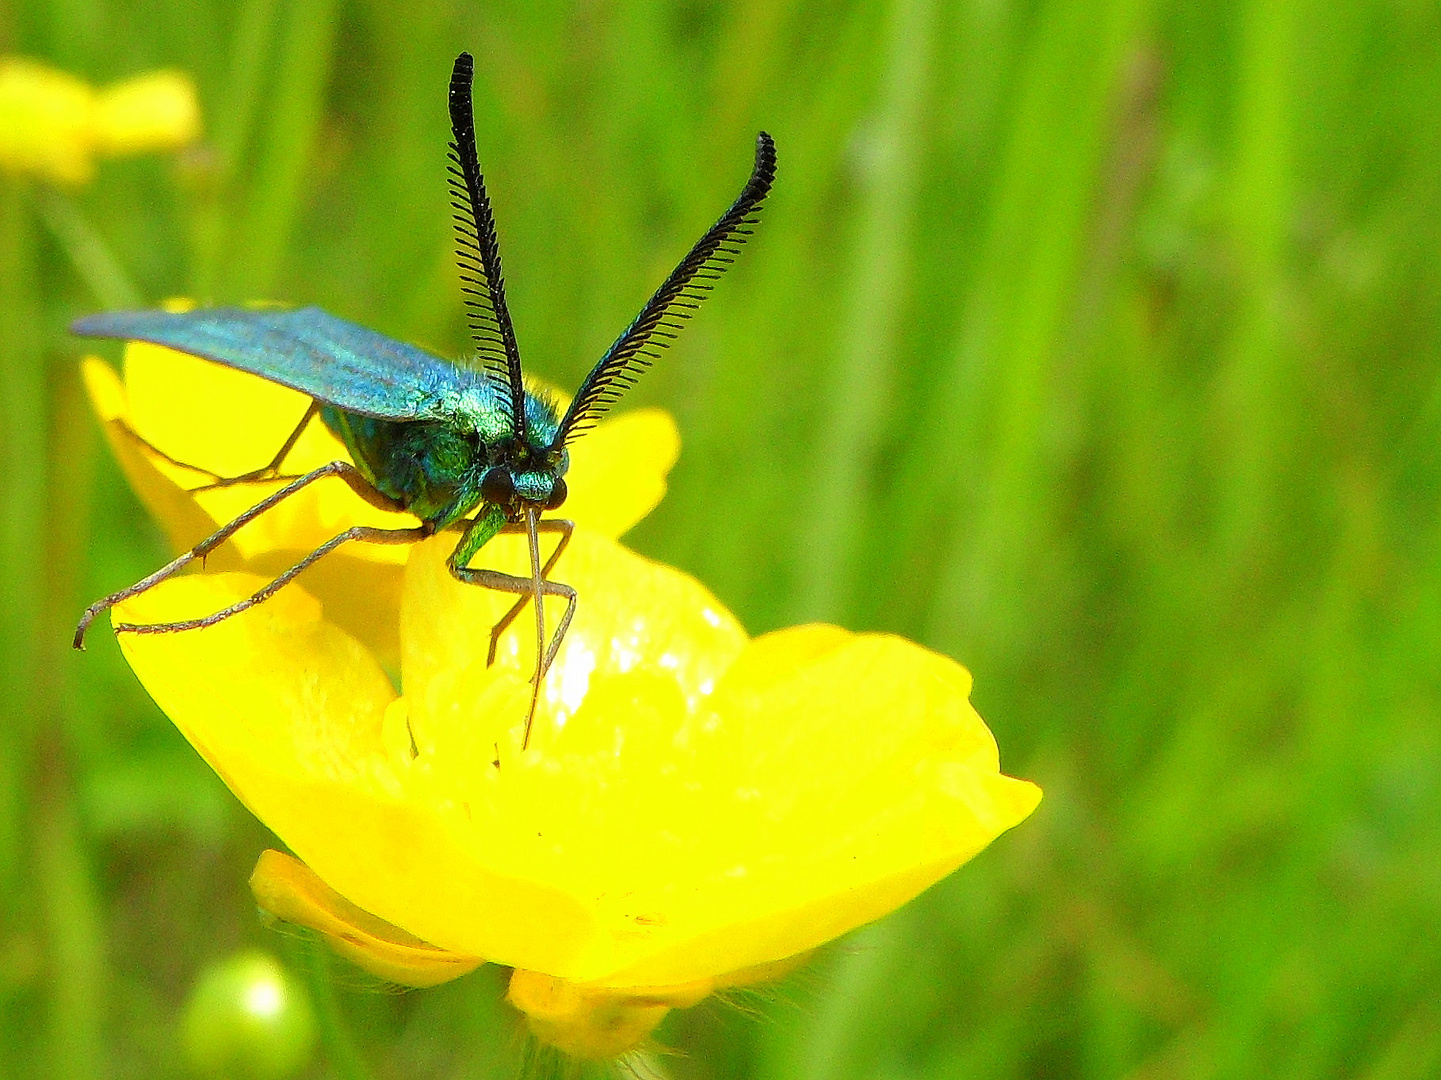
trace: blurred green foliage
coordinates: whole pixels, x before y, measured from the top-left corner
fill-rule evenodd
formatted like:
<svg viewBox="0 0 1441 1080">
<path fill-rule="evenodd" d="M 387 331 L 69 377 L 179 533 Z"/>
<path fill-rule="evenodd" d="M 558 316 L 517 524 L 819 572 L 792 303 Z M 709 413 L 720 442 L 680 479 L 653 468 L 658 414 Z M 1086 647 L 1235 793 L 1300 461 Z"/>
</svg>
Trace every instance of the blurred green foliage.
<svg viewBox="0 0 1441 1080">
<path fill-rule="evenodd" d="M 756 129 L 776 135 L 781 174 L 760 235 L 682 340 L 631 397 L 675 410 L 687 444 L 666 503 L 630 537 L 640 550 L 696 572 L 755 632 L 814 617 L 908 634 L 967 663 L 1010 772 L 1040 781 L 1048 796 L 1035 818 L 911 906 L 843 943 L 768 998 L 680 1012 L 662 1030 L 676 1078 L 1417 1077 L 1441 1073 L 1441 668 L 1441 368 L 1441 8 L 1418 0 L 891 0 L 624 0 L 515 4 L 362 0 L 21 0 L 0 10 L 0 51 L 43 58 L 96 82 L 175 65 L 199 82 L 208 137 L 192 154 L 105 163 L 95 183 L 63 196 L 0 177 L 0 583 L 0 1076 L 178 1078 L 182 1003 L 206 962 L 281 938 L 258 925 L 244 881 L 265 836 L 142 694 L 104 632 L 83 657 L 65 649 L 82 604 L 159 566 L 163 546 L 105 454 L 78 387 L 68 320 L 134 292 L 147 304 L 171 295 L 304 302 L 448 353 L 467 346 L 444 208 L 445 80 L 460 48 L 475 52 L 481 156 L 496 208 L 518 336 L 532 369 L 572 386 L 744 178 Z M 523 1052 L 493 971 L 427 993 L 388 994 L 335 963 L 341 988 L 321 1009 L 346 1020 L 356 1053 L 311 1075 L 512 1076 Z M 91 230 L 117 264 L 79 272 L 70 223 Z"/>
</svg>

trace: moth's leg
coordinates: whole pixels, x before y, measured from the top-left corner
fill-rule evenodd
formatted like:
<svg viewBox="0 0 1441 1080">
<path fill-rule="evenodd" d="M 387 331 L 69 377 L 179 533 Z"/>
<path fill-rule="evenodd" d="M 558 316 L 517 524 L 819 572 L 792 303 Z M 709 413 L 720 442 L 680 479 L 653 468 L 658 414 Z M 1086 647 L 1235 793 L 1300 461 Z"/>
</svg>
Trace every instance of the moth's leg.
<svg viewBox="0 0 1441 1080">
<path fill-rule="evenodd" d="M 179 460 L 142 436 L 123 421 L 115 420 L 127 437 L 145 449 L 173 466 L 189 470 L 210 478 L 210 482 L 188 490 L 192 492 L 201 491 L 243 483 L 249 483 L 278 478 L 280 467 L 297 442 L 312 419 L 319 414 L 320 404 L 313 399 L 305 414 L 269 464 L 263 467 L 235 477 L 225 477 L 212 470 Z"/>
<path fill-rule="evenodd" d="M 280 476 L 281 466 L 313 419 L 319 415 L 321 406 L 318 401 L 312 400 L 304 415 L 270 462 L 264 466 L 246 473 L 231 477 L 216 477 L 212 483 L 190 490 L 193 492 L 276 479 Z"/>
<path fill-rule="evenodd" d="M 77 626 L 72 643 L 75 648 L 82 649 L 84 636 L 88 627 L 98 615 L 116 604 L 140 594 L 172 576 L 195 560 L 205 558 L 243 526 L 315 481 L 332 476 L 340 477 L 359 495 L 372 505 L 385 510 L 404 510 L 403 506 L 376 490 L 351 463 L 343 461 L 336 461 L 311 471 L 270 495 L 155 572 L 129 587 L 104 597 L 86 609 Z"/>
<path fill-rule="evenodd" d="M 248 598 L 244 599 L 210 615 L 194 619 L 173 622 L 141 625 L 124 623 L 116 624 L 116 632 L 147 634 L 179 632 L 211 626 L 267 600 L 311 565 L 344 543 L 357 540 L 371 543 L 394 544 L 417 542 L 429 536 L 433 530 L 426 526 L 404 529 L 385 529 L 369 526 L 354 526 L 329 540 Z"/>
<path fill-rule="evenodd" d="M 577 594 L 572 586 L 535 577 L 524 578 L 493 570 L 468 568 L 464 564 L 489 539 L 502 530 L 502 523 L 483 515 L 472 522 L 446 563 L 452 575 L 462 582 L 501 592 L 532 596 L 538 591 L 543 596 L 556 596 L 566 599 L 566 609 L 543 657 L 538 657 L 530 708 L 526 718 L 521 749 L 527 747 L 541 681 L 553 662 L 573 618 L 577 602 Z"/>
<path fill-rule="evenodd" d="M 566 584 L 542 579 L 540 589 L 543 596 L 563 597 L 566 601 L 566 609 L 538 667 L 535 675 L 531 708 L 527 716 L 521 749 L 527 746 L 540 682 L 546 675 L 570 626 L 578 601 L 576 589 Z M 534 591 L 535 583 L 532 579 L 519 577 L 493 570 L 452 567 L 451 572 L 460 581 L 496 591 L 528 595 Z"/>
<path fill-rule="evenodd" d="M 212 478 L 212 481 L 219 481 L 223 479 L 219 474 L 199 466 L 179 460 L 140 435 L 126 422 L 119 420 L 112 420 L 128 438 L 146 450 L 173 466 L 189 470 Z"/>
<path fill-rule="evenodd" d="M 533 589 L 533 579 L 514 576 L 495 570 L 456 567 L 451 566 L 451 573 L 463 583 L 476 585 L 498 592 L 529 595 Z M 567 608 L 545 654 L 542 672 L 542 677 L 553 661 L 572 620 L 577 603 L 578 594 L 574 588 L 564 583 L 545 580 L 541 583 L 541 595 L 566 598 Z"/>
<path fill-rule="evenodd" d="M 561 536 L 556 546 L 545 562 L 541 572 L 542 578 L 548 578 L 552 569 L 570 541 L 575 526 L 569 519 L 541 519 L 537 524 L 537 532 L 556 532 Z M 529 602 L 531 596 L 527 594 L 520 597 L 492 628 L 486 666 L 493 665 L 497 652 L 499 638 Z M 526 531 L 523 522 L 504 525 L 500 532 L 522 533 Z"/>
</svg>

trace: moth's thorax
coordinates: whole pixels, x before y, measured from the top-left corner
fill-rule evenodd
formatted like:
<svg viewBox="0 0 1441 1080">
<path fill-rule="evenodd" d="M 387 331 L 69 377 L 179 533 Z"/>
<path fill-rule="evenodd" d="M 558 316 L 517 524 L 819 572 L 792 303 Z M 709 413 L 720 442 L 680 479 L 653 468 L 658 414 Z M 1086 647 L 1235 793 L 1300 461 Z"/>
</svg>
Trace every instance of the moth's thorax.
<svg viewBox="0 0 1441 1080">
<path fill-rule="evenodd" d="M 426 410 L 438 418 L 444 418 L 459 429 L 472 431 L 486 444 L 492 446 L 511 440 L 516 426 L 510 417 L 508 405 L 494 382 L 479 372 L 473 372 L 473 378 L 447 388 L 431 390 L 433 404 Z M 559 411 L 554 400 L 546 393 L 528 389 L 524 395 L 526 442 L 537 451 L 552 444 L 559 429 Z"/>
<path fill-rule="evenodd" d="M 507 410 L 503 406 L 490 382 L 482 378 L 465 385 L 446 390 L 438 395 L 432 411 L 458 430 L 472 432 L 484 445 L 493 446 L 510 437 L 512 426 Z"/>
</svg>

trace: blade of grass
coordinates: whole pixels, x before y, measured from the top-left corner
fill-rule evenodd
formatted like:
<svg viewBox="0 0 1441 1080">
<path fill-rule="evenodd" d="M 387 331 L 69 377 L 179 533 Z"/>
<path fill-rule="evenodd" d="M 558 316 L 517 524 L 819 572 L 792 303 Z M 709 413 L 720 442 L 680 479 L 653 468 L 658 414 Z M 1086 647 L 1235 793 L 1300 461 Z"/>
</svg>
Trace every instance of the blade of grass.
<svg viewBox="0 0 1441 1080">
<path fill-rule="evenodd" d="M 0 735 L 0 913 L 6 926 L 25 926 L 21 910 L 23 856 L 30 749 L 37 727 L 33 676 L 39 655 L 39 624 L 43 602 L 42 552 L 46 485 L 44 368 L 40 345 L 35 242 L 30 193 L 22 181 L 0 173 L 0 386 L 0 436 L 4 466 L 0 473 L 0 612 Z"/>
<path fill-rule="evenodd" d="M 913 449 L 897 498 L 922 506 L 953 507 L 932 585 L 925 639 L 950 653 L 973 654 L 984 640 L 987 651 L 1006 651 L 1015 641 L 1033 595 L 1057 480 L 1047 447 L 1055 420 L 1047 396 L 1070 307 L 1070 292 L 1094 198 L 1098 161 L 1112 120 L 1111 107 L 1131 50 L 1143 5 L 1137 0 L 1113 0 L 1104 4 L 1059 0 L 1043 9 L 1025 67 L 1009 144 L 999 166 L 985 250 L 976 268 L 962 338 Z"/>
<path fill-rule="evenodd" d="M 239 226 L 223 256 L 228 269 L 221 292 L 234 299 L 269 299 L 277 286 L 286 254 L 286 247 L 302 203 L 303 192 L 314 172 L 319 133 L 324 117 L 327 88 L 333 56 L 336 0 L 300 0 L 289 7 L 270 108 L 256 147 L 257 164 Z"/>
<path fill-rule="evenodd" d="M 876 115 L 863 128 L 854 152 L 860 155 L 860 204 L 843 305 L 844 321 L 837 334 L 839 359 L 830 367 L 823 390 L 823 412 L 816 441 L 817 453 L 804 514 L 795 614 L 800 621 L 842 619 L 854 605 L 851 594 L 859 580 L 855 560 L 865 508 L 873 496 L 868 475 L 876 466 L 895 381 L 894 363 L 902 331 L 900 322 L 910 272 L 908 257 L 923 139 L 921 128 L 936 11 L 930 0 L 906 0 L 891 7 L 886 63 Z"/>
<path fill-rule="evenodd" d="M 238 180 L 244 174 L 243 159 L 251 140 L 274 34 L 277 0 L 245 0 L 240 7 L 229 52 L 230 60 L 225 86 L 213 115 L 208 118 L 215 155 L 214 173 L 210 184 L 202 190 L 191 220 L 192 270 L 190 295 L 203 303 L 213 300 L 220 282 L 227 253 L 227 239 L 238 232 L 238 222 L 233 220 L 239 205 L 236 197 Z"/>
</svg>

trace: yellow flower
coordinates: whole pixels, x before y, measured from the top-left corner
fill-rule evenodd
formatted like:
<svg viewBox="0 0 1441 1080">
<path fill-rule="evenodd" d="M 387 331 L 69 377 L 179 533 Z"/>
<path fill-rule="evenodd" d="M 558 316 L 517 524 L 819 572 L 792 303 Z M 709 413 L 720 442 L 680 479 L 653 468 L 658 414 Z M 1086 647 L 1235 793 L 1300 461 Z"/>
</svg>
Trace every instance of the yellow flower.
<svg viewBox="0 0 1441 1080">
<path fill-rule="evenodd" d="M 95 142 L 97 152 L 104 156 L 119 156 L 179 148 L 194 142 L 200 135 L 200 112 L 193 83 L 187 75 L 172 70 L 148 73 L 110 85 L 100 92 L 96 101 Z"/>
<path fill-rule="evenodd" d="M 4 57 L 0 59 L 0 168 L 62 183 L 80 183 L 92 178 L 95 156 L 115 156 L 183 147 L 199 136 L 201 114 L 190 77 L 174 71 L 156 71 L 123 81 L 98 91 L 72 75 L 20 57 Z"/>
<path fill-rule="evenodd" d="M 696 580 L 631 552 L 582 522 L 553 575 L 579 591 L 578 615 L 544 684 L 528 750 L 520 749 L 535 650 L 529 620 L 505 635 L 495 666 L 485 666 L 490 628 L 512 599 L 454 581 L 444 565 L 456 534 L 441 534 L 411 549 L 398 586 L 399 693 L 372 648 L 332 619 L 331 605 L 294 586 L 253 610 L 200 632 L 120 637 L 122 650 L 151 695 L 234 792 L 297 856 L 265 853 L 251 882 L 258 901 L 275 916 L 318 929 L 344 954 L 384 979 L 431 986 L 488 961 L 513 967 L 509 995 L 537 1037 L 579 1058 L 610 1058 L 642 1043 L 669 1008 L 689 1006 L 716 989 L 771 978 L 816 946 L 886 914 L 962 864 L 1035 809 L 1040 790 L 1000 774 L 995 741 L 969 703 L 970 675 L 956 663 L 896 637 L 806 625 L 752 639 Z M 206 518 L 202 501 L 178 494 L 165 463 L 114 425 L 150 423 L 139 369 L 149 354 L 132 345 L 127 364 L 128 404 L 118 383 L 88 374 L 115 444 L 145 465 L 141 492 Z M 116 620 L 143 623 L 185 618 L 223 608 L 264 582 L 249 572 L 217 572 L 177 578 L 116 608 Z M 663 476 L 673 441 L 603 439 L 599 428 L 575 446 L 591 452 L 595 503 L 632 498 L 622 480 L 636 460 L 640 476 Z M 158 409 L 178 429 L 161 449 L 214 437 L 193 405 Z M 528 573 L 523 540 L 503 535 L 483 549 L 476 564 Z"/>
</svg>

